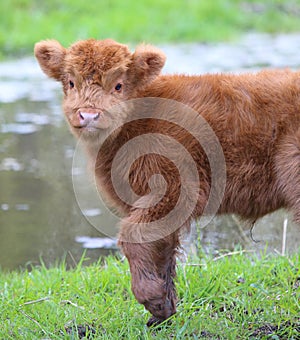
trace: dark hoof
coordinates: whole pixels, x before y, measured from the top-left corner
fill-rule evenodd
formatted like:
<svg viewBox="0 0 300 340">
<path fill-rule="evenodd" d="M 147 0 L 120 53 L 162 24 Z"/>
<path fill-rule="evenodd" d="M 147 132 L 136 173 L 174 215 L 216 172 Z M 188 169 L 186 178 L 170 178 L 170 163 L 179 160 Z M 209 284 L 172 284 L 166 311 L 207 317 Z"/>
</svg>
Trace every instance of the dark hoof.
<svg viewBox="0 0 300 340">
<path fill-rule="evenodd" d="M 156 317 L 152 316 L 152 318 L 151 316 L 147 323 L 147 327 L 154 327 L 158 325 L 164 321 L 163 319 L 160 319 Z"/>
<path fill-rule="evenodd" d="M 167 319 L 161 319 L 154 316 L 153 316 L 148 320 L 147 325 L 147 327 L 155 327 L 159 325 L 164 322 L 164 326 L 165 325 L 167 326 L 171 324 L 171 320 L 170 319 L 166 320 Z"/>
</svg>

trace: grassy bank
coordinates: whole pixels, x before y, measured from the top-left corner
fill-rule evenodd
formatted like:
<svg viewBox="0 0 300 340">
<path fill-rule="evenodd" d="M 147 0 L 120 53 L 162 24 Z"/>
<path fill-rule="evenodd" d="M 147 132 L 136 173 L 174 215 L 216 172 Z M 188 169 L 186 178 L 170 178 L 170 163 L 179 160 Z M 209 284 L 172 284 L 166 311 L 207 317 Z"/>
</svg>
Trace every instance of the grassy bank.
<svg viewBox="0 0 300 340">
<path fill-rule="evenodd" d="M 173 317 L 171 325 L 162 325 L 160 330 L 146 328 L 145 324 L 149 316 L 142 306 L 137 304 L 130 290 L 130 278 L 127 262 L 111 257 L 105 258 L 105 263 L 86 266 L 79 264 L 72 270 L 67 270 L 63 264 L 50 269 L 40 266 L 29 271 L 5 273 L 0 272 L 0 339 L 76 339 L 86 331 L 96 339 L 242 339 L 300 339 L 300 254 L 287 257 L 264 256 L 260 259 L 251 255 L 237 252 L 229 256 L 224 256 L 214 260 L 206 258 L 190 260 L 187 264 L 179 264 L 178 271 L 177 285 L 179 296 L 178 313 Z"/>
<path fill-rule="evenodd" d="M 75 40 L 91 37 L 100 38 L 111 37 L 124 42 L 144 41 L 149 42 L 217 41 L 233 39 L 242 33 L 250 30 L 268 32 L 281 32 L 300 31 L 299 17 L 300 13 L 300 4 L 298 0 L 267 0 L 263 1 L 255 0 L 217 0 L 211 1 L 187 0 L 146 0 L 139 2 L 132 0 L 120 1 L 116 0 L 98 1 L 64 0 L 43 1 L 35 0 L 1 0 L 0 5 L 0 55 L 5 56 L 32 53 L 33 44 L 40 39 L 55 38 L 68 45 Z"/>
</svg>

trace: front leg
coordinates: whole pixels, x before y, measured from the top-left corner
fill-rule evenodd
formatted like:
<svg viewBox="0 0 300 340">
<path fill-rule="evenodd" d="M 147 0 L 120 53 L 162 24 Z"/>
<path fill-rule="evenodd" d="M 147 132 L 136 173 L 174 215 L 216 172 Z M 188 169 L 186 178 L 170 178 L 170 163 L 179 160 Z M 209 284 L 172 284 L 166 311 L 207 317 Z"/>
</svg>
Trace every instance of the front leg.
<svg viewBox="0 0 300 340">
<path fill-rule="evenodd" d="M 121 228 L 119 244 L 124 254 L 128 259 L 131 273 L 132 291 L 139 303 L 143 304 L 145 307 L 153 316 L 147 324 L 149 326 L 160 323 L 168 318 L 176 312 L 176 294 L 174 282 L 174 278 L 176 274 L 176 251 L 179 245 L 179 232 L 178 230 L 157 240 L 147 242 L 146 240 L 141 242 L 134 242 L 139 239 L 141 241 L 143 230 L 135 224 L 130 224 L 130 218 L 123 221 Z"/>
</svg>

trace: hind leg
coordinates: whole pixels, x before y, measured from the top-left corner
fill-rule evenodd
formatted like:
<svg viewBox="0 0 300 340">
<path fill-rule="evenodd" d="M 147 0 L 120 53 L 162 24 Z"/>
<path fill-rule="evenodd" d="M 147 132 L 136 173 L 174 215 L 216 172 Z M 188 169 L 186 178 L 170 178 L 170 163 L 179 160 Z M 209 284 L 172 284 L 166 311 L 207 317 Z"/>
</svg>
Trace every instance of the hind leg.
<svg viewBox="0 0 300 340">
<path fill-rule="evenodd" d="M 283 195 L 284 200 L 288 208 L 291 209 L 294 215 L 294 219 L 296 223 L 300 224 L 300 129 L 298 129 L 297 134 L 286 137 L 279 149 L 276 160 L 276 169 L 278 181 L 278 186 Z"/>
</svg>

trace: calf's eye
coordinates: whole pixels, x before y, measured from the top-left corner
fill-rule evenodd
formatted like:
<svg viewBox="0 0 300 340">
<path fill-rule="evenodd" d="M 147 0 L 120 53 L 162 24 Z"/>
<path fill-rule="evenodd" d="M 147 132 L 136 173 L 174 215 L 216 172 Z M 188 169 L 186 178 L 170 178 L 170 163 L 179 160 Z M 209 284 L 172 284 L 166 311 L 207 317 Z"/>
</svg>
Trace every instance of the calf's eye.
<svg viewBox="0 0 300 340">
<path fill-rule="evenodd" d="M 122 85 L 123 84 L 119 83 L 115 86 L 115 90 L 118 91 L 120 91 L 122 87 Z"/>
<path fill-rule="evenodd" d="M 74 88 L 74 82 L 73 81 L 69 81 L 69 85 L 71 89 Z"/>
</svg>

